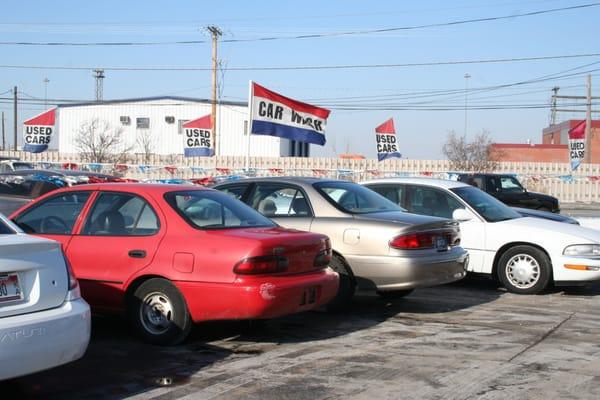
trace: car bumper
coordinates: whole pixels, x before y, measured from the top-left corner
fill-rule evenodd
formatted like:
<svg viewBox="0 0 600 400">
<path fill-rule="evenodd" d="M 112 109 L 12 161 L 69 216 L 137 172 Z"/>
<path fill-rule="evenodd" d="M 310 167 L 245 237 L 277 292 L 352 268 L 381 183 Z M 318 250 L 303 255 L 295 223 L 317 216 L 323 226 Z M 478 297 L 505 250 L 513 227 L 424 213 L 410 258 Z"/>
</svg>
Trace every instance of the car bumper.
<svg viewBox="0 0 600 400">
<path fill-rule="evenodd" d="M 434 286 L 460 280 L 465 276 L 468 263 L 468 251 L 458 247 L 448 252 L 429 256 L 416 257 L 392 256 L 345 256 L 352 269 L 361 289 L 375 289 L 381 291 L 392 291 Z"/>
<path fill-rule="evenodd" d="M 194 322 L 214 320 L 255 319 L 268 319 L 314 309 L 331 301 L 337 293 L 339 284 L 339 275 L 327 268 L 315 272 L 293 275 L 262 277 L 240 277 L 230 284 L 218 284 L 198 282 L 175 282 L 177 286 L 185 297 L 189 311 Z"/>
<path fill-rule="evenodd" d="M 2 318 L 0 330 L 0 380 L 10 379 L 55 367 L 81 358 L 86 350 L 90 339 L 91 325 L 91 317 L 89 305 L 82 299 L 71 301 L 66 301 L 61 307 L 34 313 Z"/>
<path fill-rule="evenodd" d="M 589 282 L 600 281 L 600 260 L 577 257 L 565 257 L 563 256 L 553 261 L 553 277 L 556 285 L 563 286 L 582 284 Z"/>
</svg>

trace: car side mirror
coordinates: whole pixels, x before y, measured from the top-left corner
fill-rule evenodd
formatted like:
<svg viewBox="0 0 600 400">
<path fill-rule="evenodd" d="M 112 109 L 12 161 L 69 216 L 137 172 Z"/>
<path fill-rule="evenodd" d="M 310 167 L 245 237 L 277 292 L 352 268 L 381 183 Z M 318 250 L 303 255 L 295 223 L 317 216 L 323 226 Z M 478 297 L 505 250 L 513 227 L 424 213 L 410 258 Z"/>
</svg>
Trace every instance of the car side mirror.
<svg viewBox="0 0 600 400">
<path fill-rule="evenodd" d="M 472 212 L 464 208 L 459 208 L 455 210 L 454 210 L 452 214 L 452 218 L 457 221 L 461 222 L 465 222 L 474 219 L 475 217 Z"/>
</svg>

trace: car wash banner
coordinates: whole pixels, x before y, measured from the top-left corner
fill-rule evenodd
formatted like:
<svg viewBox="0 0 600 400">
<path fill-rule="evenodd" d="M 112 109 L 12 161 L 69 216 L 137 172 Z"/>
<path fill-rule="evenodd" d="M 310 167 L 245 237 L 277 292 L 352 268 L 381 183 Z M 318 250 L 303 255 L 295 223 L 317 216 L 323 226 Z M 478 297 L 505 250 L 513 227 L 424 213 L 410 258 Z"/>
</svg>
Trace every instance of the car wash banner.
<svg viewBox="0 0 600 400">
<path fill-rule="evenodd" d="M 569 138 L 569 149 L 571 169 L 573 171 L 577 169 L 580 165 L 584 158 L 586 149 L 585 148 L 585 140 L 586 122 L 587 121 L 583 120 L 573 128 L 569 130 L 568 134 Z"/>
<path fill-rule="evenodd" d="M 51 109 L 25 121 L 23 127 L 23 136 L 24 142 L 23 151 L 34 153 L 39 153 L 47 150 L 51 141 L 55 127 L 55 123 L 56 109 Z"/>
<path fill-rule="evenodd" d="M 184 139 L 184 156 L 187 157 L 212 156 L 215 154 L 213 146 L 214 142 L 212 134 L 212 127 L 211 114 L 205 116 L 188 122 L 182 125 Z"/>
<path fill-rule="evenodd" d="M 375 128 L 378 161 L 382 161 L 391 158 L 401 158 L 401 154 L 398 151 L 398 147 L 394 125 L 393 118 L 392 118 Z"/>
<path fill-rule="evenodd" d="M 275 136 L 297 141 L 322 145 L 326 144 L 325 132 L 327 120 L 331 110 L 322 108 L 288 98 L 265 88 L 253 82 L 250 82 L 250 90 L 249 107 L 251 114 L 251 134 Z"/>
</svg>

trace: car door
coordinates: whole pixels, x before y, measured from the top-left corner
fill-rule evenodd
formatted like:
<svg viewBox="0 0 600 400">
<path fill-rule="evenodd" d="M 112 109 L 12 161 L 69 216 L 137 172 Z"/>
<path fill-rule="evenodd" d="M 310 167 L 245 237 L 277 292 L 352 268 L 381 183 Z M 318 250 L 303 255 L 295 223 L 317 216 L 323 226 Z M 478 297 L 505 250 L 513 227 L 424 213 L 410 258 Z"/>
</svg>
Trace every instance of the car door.
<svg viewBox="0 0 600 400">
<path fill-rule="evenodd" d="M 105 191 L 100 191 L 96 197 L 78 231 L 74 234 L 67 251 L 67 255 L 80 282 L 83 296 L 95 309 L 116 310 L 122 306 L 124 284 L 134 275 L 151 263 L 166 230 L 165 222 L 159 217 L 158 206 L 152 198 L 132 193 Z"/>
<path fill-rule="evenodd" d="M 311 226 L 314 215 L 310 204 L 307 197 L 301 188 L 295 185 L 274 183 L 257 183 L 250 194 L 247 199 L 247 203 L 262 214 L 273 220 L 282 226 L 305 231 L 310 231 Z"/>
<path fill-rule="evenodd" d="M 80 223 L 87 205 L 92 199 L 92 190 L 83 190 L 81 191 L 70 191 L 54 195 L 43 200 L 33 205 L 14 217 L 13 220 L 17 225 L 27 233 L 41 236 L 58 241 L 62 244 L 63 251 L 66 252 L 72 239 L 72 234 L 76 228 Z"/>
<path fill-rule="evenodd" d="M 406 207 L 408 211 L 412 213 L 452 219 L 452 214 L 456 209 L 463 208 L 470 209 L 463 201 L 453 194 L 445 190 L 426 186 L 416 185 L 407 185 L 407 198 Z M 460 222 L 461 236 L 461 246 L 469 251 L 470 258 L 469 265 L 469 271 L 482 272 L 486 256 L 485 245 L 485 223 L 477 216 L 469 221 L 464 221 Z"/>
</svg>

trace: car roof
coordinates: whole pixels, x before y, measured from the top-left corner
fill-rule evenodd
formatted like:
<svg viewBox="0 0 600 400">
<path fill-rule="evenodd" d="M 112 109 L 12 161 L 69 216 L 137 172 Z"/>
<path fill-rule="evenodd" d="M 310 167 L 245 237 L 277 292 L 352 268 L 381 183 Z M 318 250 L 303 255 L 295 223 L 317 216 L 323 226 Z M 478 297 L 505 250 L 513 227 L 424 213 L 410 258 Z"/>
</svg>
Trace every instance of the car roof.
<svg viewBox="0 0 600 400">
<path fill-rule="evenodd" d="M 362 184 L 385 183 L 400 183 L 421 185 L 432 186 L 447 189 L 470 186 L 466 183 L 452 180 L 434 178 L 420 177 L 410 177 L 404 178 L 397 177 L 393 178 L 383 178 L 360 182 Z"/>
<path fill-rule="evenodd" d="M 225 184 L 229 184 L 241 182 L 278 182 L 287 183 L 306 184 L 310 185 L 317 182 L 325 182 L 338 181 L 340 180 L 325 178 L 310 177 L 296 176 L 279 176 L 275 177 L 255 177 L 239 179 L 231 180 L 225 180 L 213 186 L 219 186 Z"/>
<path fill-rule="evenodd" d="M 136 193 L 134 192 L 142 191 L 148 193 L 161 195 L 168 192 L 179 191 L 202 190 L 211 190 L 202 186 L 195 185 L 156 183 L 97 183 L 93 184 L 84 184 L 62 188 L 50 193 L 53 193 L 71 191 L 94 190 L 122 191 Z"/>
</svg>

